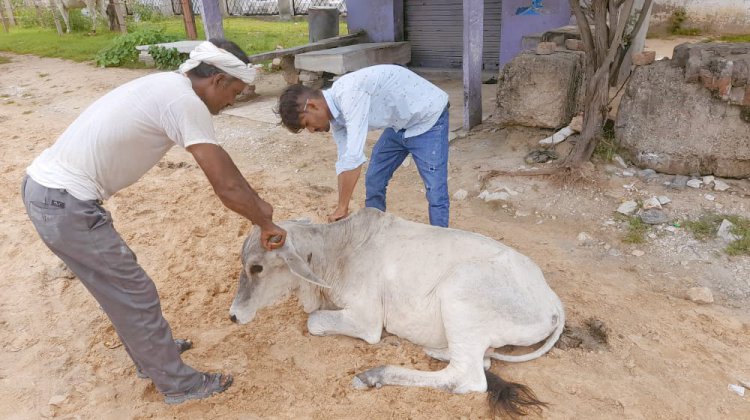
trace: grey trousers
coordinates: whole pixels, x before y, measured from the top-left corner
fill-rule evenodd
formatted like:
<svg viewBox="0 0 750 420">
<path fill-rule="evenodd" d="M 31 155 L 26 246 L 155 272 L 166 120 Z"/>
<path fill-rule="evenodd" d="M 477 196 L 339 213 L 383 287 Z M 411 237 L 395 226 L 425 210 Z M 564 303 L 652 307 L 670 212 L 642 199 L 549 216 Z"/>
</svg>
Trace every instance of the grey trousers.
<svg viewBox="0 0 750 420">
<path fill-rule="evenodd" d="M 27 213 L 44 243 L 72 270 L 97 301 L 112 322 L 127 352 L 133 361 L 154 383 L 158 391 L 167 394 L 184 392 L 201 383 L 201 374 L 182 361 L 177 347 L 174 343 L 171 329 L 162 314 L 159 297 L 154 283 L 137 262 L 135 255 L 114 228 L 110 213 L 104 209 L 98 201 L 80 201 L 64 190 L 45 188 L 26 175 L 22 185 L 22 196 Z"/>
</svg>

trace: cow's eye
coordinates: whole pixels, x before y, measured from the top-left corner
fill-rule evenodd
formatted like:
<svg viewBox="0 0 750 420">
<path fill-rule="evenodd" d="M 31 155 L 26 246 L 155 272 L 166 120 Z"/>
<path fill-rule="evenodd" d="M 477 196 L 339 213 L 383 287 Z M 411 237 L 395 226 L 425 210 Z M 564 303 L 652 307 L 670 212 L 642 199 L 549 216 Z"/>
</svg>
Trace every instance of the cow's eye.
<svg viewBox="0 0 750 420">
<path fill-rule="evenodd" d="M 250 269 L 250 273 L 252 274 L 256 274 L 262 272 L 263 270 L 263 266 L 261 265 L 251 265 Z"/>
</svg>

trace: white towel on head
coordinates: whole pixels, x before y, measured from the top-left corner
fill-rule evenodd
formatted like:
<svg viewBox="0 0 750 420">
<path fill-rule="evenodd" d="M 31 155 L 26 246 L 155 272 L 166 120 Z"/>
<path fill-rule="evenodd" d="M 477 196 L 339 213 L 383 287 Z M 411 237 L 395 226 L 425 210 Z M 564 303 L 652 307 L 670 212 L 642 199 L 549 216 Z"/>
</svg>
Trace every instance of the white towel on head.
<svg viewBox="0 0 750 420">
<path fill-rule="evenodd" d="M 252 83 L 256 76 L 256 69 L 250 64 L 246 64 L 234 55 L 223 49 L 219 48 L 209 41 L 205 41 L 200 44 L 190 53 L 190 57 L 179 67 L 179 71 L 184 74 L 193 69 L 202 63 L 208 64 L 220 69 L 226 73 L 239 79 L 248 84 Z"/>
</svg>

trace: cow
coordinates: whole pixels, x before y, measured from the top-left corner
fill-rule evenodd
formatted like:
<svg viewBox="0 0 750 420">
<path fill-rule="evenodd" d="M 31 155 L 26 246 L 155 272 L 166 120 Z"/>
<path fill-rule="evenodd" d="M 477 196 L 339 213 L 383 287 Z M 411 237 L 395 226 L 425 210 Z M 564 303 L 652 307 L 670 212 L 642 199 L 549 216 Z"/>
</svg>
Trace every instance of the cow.
<svg viewBox="0 0 750 420">
<path fill-rule="evenodd" d="M 85 7 L 90 13 L 92 20 L 92 32 L 96 32 L 97 20 L 97 12 L 101 13 L 101 16 L 107 16 L 106 11 L 108 0 L 54 0 L 63 18 L 66 28 L 67 33 L 71 33 L 71 26 L 69 20 L 69 10 Z"/>
<path fill-rule="evenodd" d="M 242 265 L 238 289 L 230 308 L 230 320 L 243 324 L 252 321 L 258 310 L 296 293 L 308 317 L 307 328 L 312 335 L 344 335 L 361 339 L 372 345 L 380 341 L 383 330 L 422 346 L 427 355 L 449 363 L 444 369 L 432 372 L 409 369 L 399 366 L 379 366 L 354 375 L 352 387 L 359 389 L 389 385 L 432 387 L 456 393 L 487 392 L 493 414 L 521 415 L 545 406 L 526 385 L 506 381 L 489 371 L 490 358 L 508 362 L 523 362 L 539 357 L 551 349 L 563 331 L 565 316 L 562 303 L 546 282 L 541 270 L 532 260 L 500 242 L 476 233 L 415 223 L 369 207 L 333 224 L 321 225 L 298 221 L 280 222 L 288 233 L 284 246 L 277 250 L 267 251 L 260 246 L 258 227 L 251 230 L 241 249 Z M 506 345 L 530 346 L 542 342 L 539 348 L 524 355 L 505 355 L 494 350 Z"/>
</svg>

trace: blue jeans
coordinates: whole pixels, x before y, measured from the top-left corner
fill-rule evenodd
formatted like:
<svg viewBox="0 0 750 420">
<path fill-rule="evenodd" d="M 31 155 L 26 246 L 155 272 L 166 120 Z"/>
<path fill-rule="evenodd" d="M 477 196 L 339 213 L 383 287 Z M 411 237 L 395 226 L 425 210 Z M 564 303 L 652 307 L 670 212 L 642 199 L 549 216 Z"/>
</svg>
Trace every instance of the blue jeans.
<svg viewBox="0 0 750 420">
<path fill-rule="evenodd" d="M 417 136 L 404 138 L 404 130 L 396 131 L 389 127 L 384 131 L 373 149 L 365 179 L 366 193 L 365 206 L 386 211 L 386 190 L 389 182 L 394 172 L 410 153 L 424 182 L 429 209 L 430 224 L 436 226 L 447 227 L 449 222 L 449 197 L 447 183 L 449 145 L 448 140 L 448 109 L 446 108 L 434 126 L 426 132 Z"/>
</svg>

